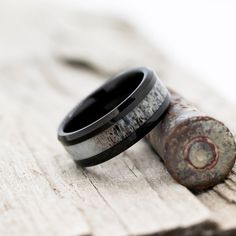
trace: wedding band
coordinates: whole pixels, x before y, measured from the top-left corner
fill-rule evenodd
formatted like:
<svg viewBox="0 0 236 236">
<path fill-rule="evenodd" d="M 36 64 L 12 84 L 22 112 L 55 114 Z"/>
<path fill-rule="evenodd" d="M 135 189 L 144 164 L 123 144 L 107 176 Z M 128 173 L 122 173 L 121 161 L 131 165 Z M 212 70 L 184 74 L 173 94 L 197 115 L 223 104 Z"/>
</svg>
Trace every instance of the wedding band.
<svg viewBox="0 0 236 236">
<path fill-rule="evenodd" d="M 170 96 L 168 91 L 153 70 L 146 68 L 137 68 L 122 73 L 109 80 L 103 85 L 76 106 L 62 121 L 58 129 L 58 138 L 65 148 L 72 156 L 74 160 L 83 166 L 90 166 L 99 164 L 112 158 L 125 150 L 142 138 L 156 126 L 159 122 L 161 117 L 168 107 L 170 102 Z"/>
</svg>

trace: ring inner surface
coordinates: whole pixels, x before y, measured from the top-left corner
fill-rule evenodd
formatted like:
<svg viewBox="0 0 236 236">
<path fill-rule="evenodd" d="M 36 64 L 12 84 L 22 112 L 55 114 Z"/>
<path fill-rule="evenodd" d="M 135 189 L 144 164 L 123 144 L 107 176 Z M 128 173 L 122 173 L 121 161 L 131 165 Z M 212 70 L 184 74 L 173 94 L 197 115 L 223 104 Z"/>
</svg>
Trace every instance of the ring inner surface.
<svg viewBox="0 0 236 236">
<path fill-rule="evenodd" d="M 72 117 L 69 121 L 65 126 L 63 131 L 67 133 L 77 131 L 84 128 L 89 125 L 93 123 L 101 118 L 111 111 L 124 101 L 140 84 L 143 80 L 144 76 L 143 72 L 134 72 L 136 73 L 125 74 L 115 79 L 110 81 L 103 86 L 88 97 L 76 108 Z"/>
</svg>

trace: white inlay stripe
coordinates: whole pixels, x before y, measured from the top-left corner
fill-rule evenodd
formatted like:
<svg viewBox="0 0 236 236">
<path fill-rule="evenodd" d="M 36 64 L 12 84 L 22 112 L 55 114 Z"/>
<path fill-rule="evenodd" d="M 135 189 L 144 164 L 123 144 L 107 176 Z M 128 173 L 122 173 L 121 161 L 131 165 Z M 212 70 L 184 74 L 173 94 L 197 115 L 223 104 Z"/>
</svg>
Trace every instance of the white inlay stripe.
<svg viewBox="0 0 236 236">
<path fill-rule="evenodd" d="M 163 85 L 158 79 L 155 84 L 151 90 L 141 102 L 131 111 L 125 116 L 110 127 L 98 134 L 80 143 L 73 145 L 65 146 L 66 150 L 72 155 L 75 160 L 82 160 L 93 156 L 99 154 L 117 144 L 134 132 L 144 124 L 160 107 L 164 101 L 168 93 L 167 89 Z"/>
</svg>

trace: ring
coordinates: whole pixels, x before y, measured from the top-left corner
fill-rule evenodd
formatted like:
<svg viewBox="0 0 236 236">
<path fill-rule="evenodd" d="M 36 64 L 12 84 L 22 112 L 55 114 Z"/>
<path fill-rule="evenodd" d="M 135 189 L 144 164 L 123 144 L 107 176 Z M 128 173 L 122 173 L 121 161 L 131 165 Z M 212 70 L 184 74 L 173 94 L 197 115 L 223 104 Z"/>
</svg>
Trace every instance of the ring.
<svg viewBox="0 0 236 236">
<path fill-rule="evenodd" d="M 147 68 L 136 68 L 120 74 L 111 79 L 86 98 L 73 109 L 63 120 L 59 126 L 58 131 L 58 138 L 65 148 L 72 156 L 75 161 L 82 166 L 91 166 L 99 164 L 108 160 L 124 151 L 146 135 L 149 132 L 159 123 L 161 117 L 168 107 L 170 102 L 170 96 L 168 90 L 158 78 L 154 71 Z"/>
</svg>

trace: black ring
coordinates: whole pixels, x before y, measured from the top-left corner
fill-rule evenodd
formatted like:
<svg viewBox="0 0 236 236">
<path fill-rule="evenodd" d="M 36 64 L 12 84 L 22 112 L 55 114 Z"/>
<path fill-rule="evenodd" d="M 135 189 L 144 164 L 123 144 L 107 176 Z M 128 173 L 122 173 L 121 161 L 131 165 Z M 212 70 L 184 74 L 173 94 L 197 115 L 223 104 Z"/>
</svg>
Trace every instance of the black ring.
<svg viewBox="0 0 236 236">
<path fill-rule="evenodd" d="M 165 111 L 169 105 L 170 101 L 170 96 L 168 91 L 158 78 L 156 74 L 151 70 L 146 68 L 136 68 L 120 74 L 107 82 L 86 98 L 73 109 L 64 119 L 61 123 L 58 130 L 58 138 L 64 146 L 67 151 L 73 156 L 74 160 L 83 166 L 90 166 L 98 164 L 110 159 L 128 148 L 146 135 L 159 121 L 161 116 Z"/>
</svg>

